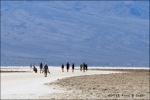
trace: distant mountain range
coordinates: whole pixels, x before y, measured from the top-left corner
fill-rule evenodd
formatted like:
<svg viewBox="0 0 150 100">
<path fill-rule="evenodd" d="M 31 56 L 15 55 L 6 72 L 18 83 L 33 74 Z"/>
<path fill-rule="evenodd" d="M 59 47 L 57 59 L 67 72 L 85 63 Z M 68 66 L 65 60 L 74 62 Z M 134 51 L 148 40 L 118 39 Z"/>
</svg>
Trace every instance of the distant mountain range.
<svg viewBox="0 0 150 100">
<path fill-rule="evenodd" d="M 50 65 L 60 65 L 67 62 L 73 63 L 73 62 L 77 65 L 84 62 L 92 66 L 148 66 L 149 64 L 149 1 L 1 1 L 1 65 L 28 65 L 31 63 L 36 63 L 37 66 L 40 62 L 47 63 Z"/>
</svg>

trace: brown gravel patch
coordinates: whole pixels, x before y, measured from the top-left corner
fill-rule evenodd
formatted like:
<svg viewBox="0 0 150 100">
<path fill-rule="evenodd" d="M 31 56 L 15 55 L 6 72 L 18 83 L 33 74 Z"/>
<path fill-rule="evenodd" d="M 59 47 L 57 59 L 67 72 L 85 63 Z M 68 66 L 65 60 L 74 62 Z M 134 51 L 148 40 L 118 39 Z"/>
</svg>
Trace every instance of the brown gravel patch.
<svg viewBox="0 0 150 100">
<path fill-rule="evenodd" d="M 149 70 L 121 70 L 127 72 L 127 73 L 108 74 L 93 75 L 75 76 L 77 77 L 66 78 L 50 83 L 46 84 L 49 86 L 54 88 L 52 89 L 61 90 L 59 91 L 63 90 L 63 92 L 61 93 L 55 93 L 48 95 L 48 98 L 63 99 L 145 99 L 149 99 L 150 92 L 149 81 Z"/>
</svg>

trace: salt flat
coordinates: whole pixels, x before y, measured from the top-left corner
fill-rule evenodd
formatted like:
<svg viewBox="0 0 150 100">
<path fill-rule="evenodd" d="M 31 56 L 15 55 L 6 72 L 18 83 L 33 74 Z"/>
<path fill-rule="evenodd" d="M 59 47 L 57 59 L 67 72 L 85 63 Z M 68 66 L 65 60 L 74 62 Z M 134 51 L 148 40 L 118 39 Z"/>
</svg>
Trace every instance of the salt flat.
<svg viewBox="0 0 150 100">
<path fill-rule="evenodd" d="M 39 72 L 39 68 L 37 66 L 38 70 L 38 73 L 34 73 L 29 67 L 6 67 L 8 68 L 1 67 L 1 70 L 4 71 L 29 71 L 27 72 L 17 72 L 1 73 L 1 99 L 37 99 L 41 96 L 47 95 L 56 92 L 60 92 L 55 90 L 51 88 L 50 88 L 46 85 L 43 84 L 48 83 L 49 83 L 62 78 L 75 76 L 86 75 L 102 74 L 119 73 L 121 72 L 117 71 L 95 71 L 89 70 L 86 72 L 82 72 L 79 70 L 75 70 L 73 74 L 71 68 L 67 74 L 66 69 L 65 72 L 62 72 L 61 68 L 57 67 L 49 67 L 49 69 L 51 73 L 46 77 L 44 77 L 44 74 Z"/>
</svg>

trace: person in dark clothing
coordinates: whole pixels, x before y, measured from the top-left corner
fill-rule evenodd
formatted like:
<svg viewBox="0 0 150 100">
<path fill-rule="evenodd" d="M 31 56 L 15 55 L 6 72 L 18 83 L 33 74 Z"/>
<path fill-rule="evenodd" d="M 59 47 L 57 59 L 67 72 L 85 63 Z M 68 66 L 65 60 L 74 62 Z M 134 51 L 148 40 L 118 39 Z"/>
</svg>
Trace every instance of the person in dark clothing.
<svg viewBox="0 0 150 100">
<path fill-rule="evenodd" d="M 44 73 L 45 77 L 47 77 L 48 67 L 47 63 L 46 65 L 45 63 L 44 69 Z"/>
<path fill-rule="evenodd" d="M 86 63 L 85 65 L 85 69 L 87 72 L 88 68 L 88 65 Z"/>
<path fill-rule="evenodd" d="M 62 72 L 64 72 L 64 64 L 62 64 L 61 69 L 62 67 Z"/>
<path fill-rule="evenodd" d="M 42 73 L 43 65 L 44 64 L 40 63 L 40 73 Z"/>
<path fill-rule="evenodd" d="M 85 72 L 85 63 L 83 63 L 83 72 Z"/>
<path fill-rule="evenodd" d="M 82 71 L 83 67 L 82 63 L 80 66 L 80 71 Z"/>
<path fill-rule="evenodd" d="M 37 69 L 34 65 L 33 71 L 36 73 L 37 73 Z"/>
<path fill-rule="evenodd" d="M 74 72 L 74 62 L 72 65 L 72 72 Z"/>
<path fill-rule="evenodd" d="M 70 65 L 68 61 L 66 65 L 67 71 L 68 73 Z"/>
</svg>

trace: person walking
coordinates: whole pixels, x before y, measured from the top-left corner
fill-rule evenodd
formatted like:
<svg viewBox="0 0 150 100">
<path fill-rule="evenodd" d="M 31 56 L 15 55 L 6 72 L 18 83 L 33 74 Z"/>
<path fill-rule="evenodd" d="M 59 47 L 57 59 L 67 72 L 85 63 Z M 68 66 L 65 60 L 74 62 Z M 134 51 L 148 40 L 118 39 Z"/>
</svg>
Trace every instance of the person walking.
<svg viewBox="0 0 150 100">
<path fill-rule="evenodd" d="M 47 63 L 46 65 L 45 63 L 44 69 L 44 73 L 45 77 L 47 77 L 48 67 Z"/>
<path fill-rule="evenodd" d="M 82 63 L 81 65 L 80 63 L 80 71 L 82 71 L 83 67 Z"/>
<path fill-rule="evenodd" d="M 87 72 L 88 68 L 88 65 L 86 63 L 85 65 L 85 69 Z"/>
<path fill-rule="evenodd" d="M 85 72 L 85 67 L 86 67 L 84 62 L 83 65 L 83 72 Z"/>
<path fill-rule="evenodd" d="M 70 65 L 68 61 L 66 65 L 67 71 L 68 73 Z"/>
<path fill-rule="evenodd" d="M 43 65 L 44 64 L 40 63 L 40 73 L 42 73 Z"/>
<path fill-rule="evenodd" d="M 62 72 L 64 72 L 64 64 L 62 63 L 61 69 L 62 67 Z"/>
<path fill-rule="evenodd" d="M 74 72 L 74 62 L 72 65 L 72 72 Z"/>
</svg>

